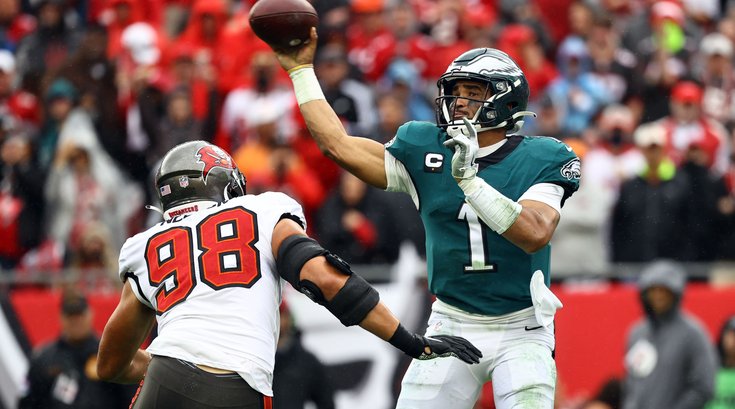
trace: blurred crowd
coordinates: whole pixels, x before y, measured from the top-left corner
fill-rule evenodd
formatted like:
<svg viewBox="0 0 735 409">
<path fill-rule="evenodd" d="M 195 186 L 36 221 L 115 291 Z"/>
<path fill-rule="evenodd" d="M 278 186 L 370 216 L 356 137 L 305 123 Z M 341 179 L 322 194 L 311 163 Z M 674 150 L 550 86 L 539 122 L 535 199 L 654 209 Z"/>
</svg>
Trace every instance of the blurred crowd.
<svg viewBox="0 0 735 409">
<path fill-rule="evenodd" d="M 268 47 L 254 36 L 247 23 L 251 0 L 0 0 L 0 251 L 0 268 L 21 273 L 52 272 L 65 268 L 116 270 L 116 255 L 125 238 L 160 220 L 160 215 L 144 208 L 156 204 L 151 182 L 158 161 L 168 149 L 186 140 L 205 139 L 228 149 L 248 180 L 248 193 L 276 190 L 288 193 L 304 206 L 311 231 L 327 246 L 354 264 L 395 262 L 401 242 L 412 241 L 421 252 L 424 233 L 410 199 L 375 190 L 343 172 L 323 156 L 306 131 L 288 79 Z M 411 120 L 434 121 L 435 82 L 455 56 L 472 47 L 496 47 L 509 53 L 524 70 L 531 86 L 530 109 L 540 114 L 523 128 L 522 134 L 552 136 L 566 141 L 583 160 L 581 190 L 567 203 L 552 245 L 554 274 L 606 274 L 614 263 L 639 263 L 664 258 L 693 263 L 735 259 L 735 67 L 735 1 L 720 0 L 312 0 L 320 16 L 318 55 L 314 65 L 326 97 L 350 133 L 388 142 L 401 124 Z"/>
</svg>

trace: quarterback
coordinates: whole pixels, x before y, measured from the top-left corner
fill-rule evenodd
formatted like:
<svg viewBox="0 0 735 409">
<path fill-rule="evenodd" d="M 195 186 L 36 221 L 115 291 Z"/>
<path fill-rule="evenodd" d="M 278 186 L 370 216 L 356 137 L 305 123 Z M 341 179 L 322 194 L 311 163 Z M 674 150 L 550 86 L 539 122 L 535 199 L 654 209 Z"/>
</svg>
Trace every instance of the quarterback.
<svg viewBox="0 0 735 409">
<path fill-rule="evenodd" d="M 155 180 L 164 221 L 127 240 L 120 253 L 119 273 L 124 285 L 120 302 L 104 329 L 98 354 L 97 371 L 101 379 L 119 382 L 142 382 L 131 408 L 271 408 L 272 379 L 279 324 L 278 308 L 281 301 L 281 284 L 284 280 L 326 308 L 346 326 L 359 325 L 414 358 L 430 360 L 435 358 L 454 356 L 468 363 L 477 363 L 481 355 L 470 343 L 459 337 L 441 335 L 429 338 L 408 332 L 380 301 L 377 291 L 351 270 L 348 264 L 305 234 L 305 219 L 300 205 L 285 194 L 271 192 L 255 195 L 245 195 L 246 180 L 227 153 L 218 147 L 202 141 L 180 144 L 164 155 Z M 157 320 L 157 336 L 146 350 L 139 349 Z"/>
<path fill-rule="evenodd" d="M 429 288 L 436 297 L 425 335 L 452 335 L 466 337 L 484 353 L 480 365 L 467 365 L 456 360 L 428 362 L 413 361 L 403 379 L 397 408 L 472 408 L 484 383 L 492 379 L 497 408 L 552 408 L 556 377 L 553 317 L 561 303 L 549 289 L 549 242 L 558 222 L 562 204 L 578 188 L 581 164 L 571 148 L 554 138 L 518 136 L 524 117 L 535 114 L 526 110 L 530 90 L 525 75 L 507 54 L 492 48 L 473 49 L 457 57 L 438 81 L 437 123 L 413 122 L 405 123 L 385 146 L 371 139 L 349 136 L 325 99 L 312 66 L 317 40 L 316 29 L 312 29 L 311 42 L 293 51 L 274 50 L 283 68 L 289 72 L 302 114 L 313 137 L 325 154 L 366 182 L 383 189 L 408 193 L 419 211 L 425 228 Z"/>
</svg>

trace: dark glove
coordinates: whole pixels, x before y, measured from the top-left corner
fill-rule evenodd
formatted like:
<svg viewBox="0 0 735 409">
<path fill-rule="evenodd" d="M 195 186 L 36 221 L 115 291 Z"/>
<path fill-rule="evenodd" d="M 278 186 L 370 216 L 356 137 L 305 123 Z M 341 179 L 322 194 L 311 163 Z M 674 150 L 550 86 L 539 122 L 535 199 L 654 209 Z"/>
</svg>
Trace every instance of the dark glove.
<svg viewBox="0 0 735 409">
<path fill-rule="evenodd" d="M 483 354 L 471 343 L 467 340 L 461 337 L 445 335 L 438 335 L 430 337 L 423 337 L 416 334 L 416 336 L 422 339 L 425 345 L 424 350 L 417 359 L 426 360 L 442 357 L 453 356 L 467 363 L 478 363 Z"/>
<path fill-rule="evenodd" d="M 478 363 L 483 354 L 477 348 L 464 338 L 455 336 L 441 335 L 426 337 L 416 334 L 411 334 L 400 324 L 396 331 L 389 341 L 393 345 L 408 355 L 416 359 L 425 360 L 453 356 L 469 364 Z"/>
</svg>

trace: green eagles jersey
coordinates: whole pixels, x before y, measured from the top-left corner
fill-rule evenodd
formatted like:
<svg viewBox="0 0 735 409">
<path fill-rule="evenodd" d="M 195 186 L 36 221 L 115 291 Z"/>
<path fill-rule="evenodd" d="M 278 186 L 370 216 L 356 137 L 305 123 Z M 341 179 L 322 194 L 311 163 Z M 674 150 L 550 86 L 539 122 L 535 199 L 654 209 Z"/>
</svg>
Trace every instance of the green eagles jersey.
<svg viewBox="0 0 735 409">
<path fill-rule="evenodd" d="M 440 300 L 468 312 L 487 315 L 502 315 L 532 306 L 529 285 L 533 271 L 542 270 L 549 286 L 550 245 L 533 254 L 528 254 L 485 225 L 465 201 L 464 194 L 451 174 L 451 161 L 454 151 L 441 144 L 449 137 L 444 130 L 429 122 L 409 122 L 399 129 L 395 138 L 386 145 L 386 149 L 406 167 L 418 196 L 419 211 L 426 231 L 426 246 L 429 288 Z M 496 152 L 478 159 L 479 169 L 478 176 L 510 199 L 517 201 L 531 186 L 541 183 L 553 183 L 565 189 L 562 203 L 578 189 L 580 174 L 580 162 L 571 148 L 554 138 L 540 137 L 511 136 Z"/>
</svg>

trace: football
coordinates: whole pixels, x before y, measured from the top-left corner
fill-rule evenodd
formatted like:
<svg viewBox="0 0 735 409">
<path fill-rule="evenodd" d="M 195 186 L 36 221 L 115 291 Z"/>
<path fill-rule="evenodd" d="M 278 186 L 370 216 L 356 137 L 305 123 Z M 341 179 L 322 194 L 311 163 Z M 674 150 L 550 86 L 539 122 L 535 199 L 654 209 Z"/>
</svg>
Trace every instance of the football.
<svg viewBox="0 0 735 409">
<path fill-rule="evenodd" d="M 261 39 L 273 47 L 283 49 L 299 46 L 309 41 L 311 27 L 316 27 L 318 23 L 318 16 L 312 5 L 306 0 L 258 0 L 249 12 L 249 21 L 253 32 Z"/>
</svg>

